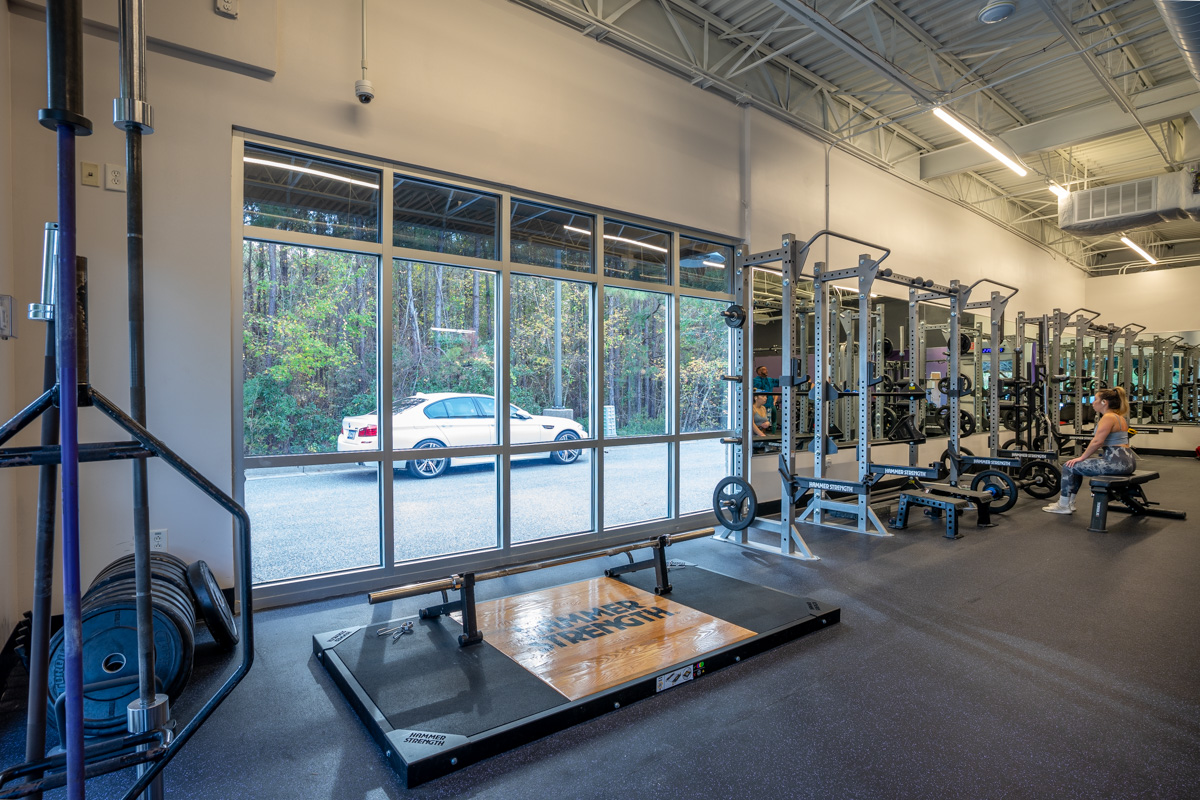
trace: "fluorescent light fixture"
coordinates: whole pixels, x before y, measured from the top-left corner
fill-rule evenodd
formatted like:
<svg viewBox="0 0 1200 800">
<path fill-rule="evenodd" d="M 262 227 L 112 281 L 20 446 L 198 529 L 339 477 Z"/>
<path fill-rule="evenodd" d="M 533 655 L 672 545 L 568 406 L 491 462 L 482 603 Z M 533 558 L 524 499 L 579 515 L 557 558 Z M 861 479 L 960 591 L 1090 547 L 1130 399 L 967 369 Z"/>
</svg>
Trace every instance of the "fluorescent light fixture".
<svg viewBox="0 0 1200 800">
<path fill-rule="evenodd" d="M 1027 174 L 1027 170 L 1015 161 L 1004 154 L 974 131 L 940 107 L 933 108 L 933 114 L 999 160 L 1010 169 L 1022 177 Z"/>
<path fill-rule="evenodd" d="M 477 332 L 471 329 L 457 329 L 438 327 L 431 327 L 431 331 L 451 333 L 462 334 L 468 334 L 473 335 Z"/>
<path fill-rule="evenodd" d="M 263 165 L 317 176 L 374 189 L 379 189 L 379 184 L 371 183 L 310 168 L 244 156 L 243 162 Z"/>
<path fill-rule="evenodd" d="M 652 250 L 664 253 L 668 252 L 667 248 L 654 245 L 623 237 L 608 234 L 604 234 L 603 239 L 617 241 Z M 591 235 L 591 232 L 584 229 L 564 225 L 563 229 L 586 235 Z"/>
<path fill-rule="evenodd" d="M 718 262 L 707 260 L 700 262 L 706 266 L 718 268 L 722 268 L 726 265 L 722 262 Z"/>
<path fill-rule="evenodd" d="M 1054 194 L 1061 199 L 1068 197 L 1070 193 L 1067 189 L 1056 183 L 1050 182 L 1048 185 L 1049 190 Z"/>
<path fill-rule="evenodd" d="M 1152 257 L 1149 253 L 1125 236 L 1119 238 L 1121 242 L 1141 256 L 1148 262 L 1153 265 L 1158 263 L 1156 259 Z"/>
</svg>

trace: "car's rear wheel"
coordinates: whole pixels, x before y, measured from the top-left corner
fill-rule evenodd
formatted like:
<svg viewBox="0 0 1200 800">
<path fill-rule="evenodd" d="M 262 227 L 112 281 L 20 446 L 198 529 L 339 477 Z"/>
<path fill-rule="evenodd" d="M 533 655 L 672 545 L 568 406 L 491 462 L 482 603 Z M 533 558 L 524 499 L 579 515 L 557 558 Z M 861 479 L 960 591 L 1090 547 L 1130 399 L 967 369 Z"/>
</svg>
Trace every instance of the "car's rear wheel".
<svg viewBox="0 0 1200 800">
<path fill-rule="evenodd" d="M 435 478 L 445 472 L 449 463 L 449 458 L 433 458 L 429 459 L 412 459 L 407 461 L 406 468 L 411 476 L 424 479 Z M 420 441 L 414 449 L 429 449 L 446 447 L 443 443 L 434 439 L 429 439 Z"/>
<path fill-rule="evenodd" d="M 550 454 L 550 459 L 553 463 L 562 464 L 569 464 L 578 460 L 582 451 L 581 449 L 570 449 L 566 450 L 552 451 Z M 565 442 L 578 441 L 579 437 L 574 431 L 564 431 L 557 436 L 555 442 Z"/>
</svg>

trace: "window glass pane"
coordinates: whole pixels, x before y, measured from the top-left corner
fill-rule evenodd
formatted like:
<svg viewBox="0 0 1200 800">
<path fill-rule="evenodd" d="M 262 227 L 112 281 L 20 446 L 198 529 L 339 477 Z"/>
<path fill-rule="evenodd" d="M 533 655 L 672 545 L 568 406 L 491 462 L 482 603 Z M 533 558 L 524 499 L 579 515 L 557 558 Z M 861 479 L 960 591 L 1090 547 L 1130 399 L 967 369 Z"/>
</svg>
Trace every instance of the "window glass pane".
<svg viewBox="0 0 1200 800">
<path fill-rule="evenodd" d="M 667 466 L 668 444 L 656 444 L 606 448 L 604 459 L 604 524 L 606 529 L 642 521 L 665 518 L 667 514 L 667 498 L 668 476 Z"/>
<path fill-rule="evenodd" d="M 582 429 L 572 432 L 586 438 L 590 435 L 590 399 L 591 305 L 592 287 L 588 284 L 517 275 L 511 279 L 510 336 L 511 401 L 530 414 L 559 417 L 578 422 Z M 528 425 L 512 419 L 512 441 L 531 440 L 525 429 Z M 570 436 L 570 432 L 565 429 L 555 435 Z"/>
<path fill-rule="evenodd" d="M 720 313 L 726 306 L 725 302 L 686 297 L 680 299 L 680 430 L 685 433 L 729 429 L 729 382 L 721 380 L 721 376 L 729 371 L 730 331 Z"/>
<path fill-rule="evenodd" d="M 378 257 L 248 240 L 243 245 L 243 286 L 244 454 L 259 455 L 377 450 L 376 377 L 376 316 Z"/>
<path fill-rule="evenodd" d="M 488 456 L 468 458 L 435 458 L 397 463 L 393 486 L 395 550 L 397 562 L 480 549 L 498 547 L 496 458 Z"/>
<path fill-rule="evenodd" d="M 511 260 L 516 263 L 586 272 L 593 272 L 591 251 L 595 220 L 592 216 L 581 213 L 514 199 L 512 205 L 510 229 L 511 249 Z"/>
<path fill-rule="evenodd" d="M 301 155 L 247 145 L 244 152 L 243 212 L 245 225 L 373 242 L 379 242 L 380 173 Z"/>
<path fill-rule="evenodd" d="M 665 284 L 670 283 L 669 256 L 670 234 L 614 220 L 605 220 L 604 257 L 605 276 Z"/>
<path fill-rule="evenodd" d="M 713 492 L 718 482 L 728 475 L 726 459 L 727 448 L 718 438 L 698 441 L 685 441 L 680 443 L 680 475 L 679 514 L 685 514 L 703 511 L 711 511 L 713 504 Z"/>
<path fill-rule="evenodd" d="M 377 565 L 381 562 L 378 466 L 331 465 L 246 470 L 245 499 L 254 535 L 252 562 L 253 580 L 256 584 L 347 569 Z"/>
<path fill-rule="evenodd" d="M 729 292 L 731 287 L 730 277 L 733 267 L 733 247 L 717 244 L 680 236 L 680 286 L 717 292 Z"/>
<path fill-rule="evenodd" d="M 486 259 L 497 259 L 499 200 L 496 196 L 396 175 L 393 190 L 393 236 L 395 246 Z"/>
<path fill-rule="evenodd" d="M 421 446 L 475 446 L 493 444 L 499 441 L 493 417 L 481 417 L 472 396 L 493 397 L 495 382 L 494 349 L 495 272 L 400 260 L 394 261 L 393 358 L 393 382 L 395 399 L 415 397 L 411 408 L 394 416 L 394 441 L 396 450 Z"/>
<path fill-rule="evenodd" d="M 666 396 L 666 366 L 668 299 L 666 295 L 636 290 L 609 287 L 605 291 L 605 425 L 610 426 L 609 418 L 615 415 L 615 424 L 610 434 L 616 436 L 661 435 L 667 433 Z"/>
<path fill-rule="evenodd" d="M 511 463 L 511 538 L 514 543 L 592 531 L 592 464 L 594 449 L 572 449 L 550 454 L 537 454 L 513 459 Z"/>
</svg>

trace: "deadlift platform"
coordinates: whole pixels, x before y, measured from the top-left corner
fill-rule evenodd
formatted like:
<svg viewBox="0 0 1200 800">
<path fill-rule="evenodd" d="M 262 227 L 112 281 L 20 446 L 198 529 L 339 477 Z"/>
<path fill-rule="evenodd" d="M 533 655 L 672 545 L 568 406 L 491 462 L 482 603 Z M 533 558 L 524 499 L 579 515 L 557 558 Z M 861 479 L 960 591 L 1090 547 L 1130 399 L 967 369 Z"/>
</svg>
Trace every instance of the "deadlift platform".
<svg viewBox="0 0 1200 800">
<path fill-rule="evenodd" d="M 839 621 L 841 609 L 696 567 L 672 568 L 670 596 L 655 596 L 653 572 L 598 578 L 476 604 L 483 642 L 462 648 L 457 640 L 461 629 L 451 618 L 412 619 L 412 634 L 392 634 L 406 619 L 314 635 L 314 652 L 409 788 L 700 677 Z"/>
</svg>

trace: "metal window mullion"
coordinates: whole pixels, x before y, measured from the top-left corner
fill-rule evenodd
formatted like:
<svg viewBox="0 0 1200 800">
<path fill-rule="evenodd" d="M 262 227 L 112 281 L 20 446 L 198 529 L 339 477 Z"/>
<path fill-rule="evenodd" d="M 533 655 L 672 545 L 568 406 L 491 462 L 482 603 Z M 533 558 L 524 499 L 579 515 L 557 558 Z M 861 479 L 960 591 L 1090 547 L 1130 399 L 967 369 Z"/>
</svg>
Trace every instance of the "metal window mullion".
<svg viewBox="0 0 1200 800">
<path fill-rule="evenodd" d="M 258 241 L 318 249 L 379 255 L 382 251 L 381 243 L 348 239 L 255 226 L 242 225 L 243 238 Z"/>
<path fill-rule="evenodd" d="M 679 294 L 679 235 L 672 235 L 670 249 L 670 270 L 674 277 L 669 307 L 670 311 L 666 328 L 668 339 L 666 350 L 667 356 L 667 404 L 668 434 L 673 437 L 668 447 L 668 472 L 667 517 L 673 519 L 678 517 L 679 497 L 681 444 L 678 438 L 681 422 L 679 403 L 680 392 L 681 358 L 680 339 L 682 308 L 681 298 Z"/>
<path fill-rule="evenodd" d="M 393 257 L 400 260 L 441 265 L 493 272 L 502 269 L 502 262 L 495 259 L 479 258 L 448 253 L 393 246 L 392 249 Z M 501 225 L 502 231 L 507 231 L 507 227 Z"/>
<path fill-rule="evenodd" d="M 393 416 L 390 412 L 394 405 L 393 386 L 394 284 L 392 214 L 390 203 L 385 203 L 383 199 L 392 197 L 391 188 L 394 182 L 392 169 L 384 168 L 382 174 L 381 208 L 380 213 L 381 249 L 377 287 L 377 314 L 378 402 L 382 457 L 379 467 L 381 556 L 383 566 L 388 569 L 396 563 L 396 547 L 394 485 L 394 439 Z"/>
<path fill-rule="evenodd" d="M 598 539 L 604 535 L 604 468 L 606 436 L 604 413 L 604 399 L 606 395 L 605 362 L 605 281 L 603 277 L 603 257 L 602 236 L 593 236 L 592 249 L 597 280 L 593 287 L 591 312 L 592 340 L 591 368 L 593 372 L 591 404 L 593 410 L 592 417 L 597 443 L 596 456 L 593 460 L 593 525 Z M 598 214 L 596 218 L 597 232 L 604 231 L 605 217 Z"/>
<path fill-rule="evenodd" d="M 510 232 L 511 194 L 505 193 L 500 196 L 500 221 L 499 240 L 501 263 L 501 270 L 497 277 L 496 301 L 499 307 L 493 313 L 494 364 L 497 402 L 494 407 L 500 452 L 498 459 L 494 464 L 497 486 L 497 523 L 498 545 L 503 553 L 511 549 L 511 420 L 509 412 L 511 393 L 510 347 L 511 337 L 511 284 L 509 236 Z"/>
<path fill-rule="evenodd" d="M 233 498 L 244 508 L 245 503 L 244 358 L 243 346 L 244 334 L 244 291 L 243 279 L 245 238 L 234 235 L 231 239 L 231 363 L 232 367 L 231 396 L 231 437 Z M 235 132 L 232 139 L 233 178 L 231 192 L 231 230 L 236 232 L 243 222 L 244 188 L 244 163 L 242 159 L 245 146 L 242 136 Z M 230 543 L 234 564 L 233 572 L 235 597 L 240 596 L 236 578 L 241 574 L 240 549 L 234 545 L 235 524 L 232 519 L 229 523 Z"/>
</svg>

